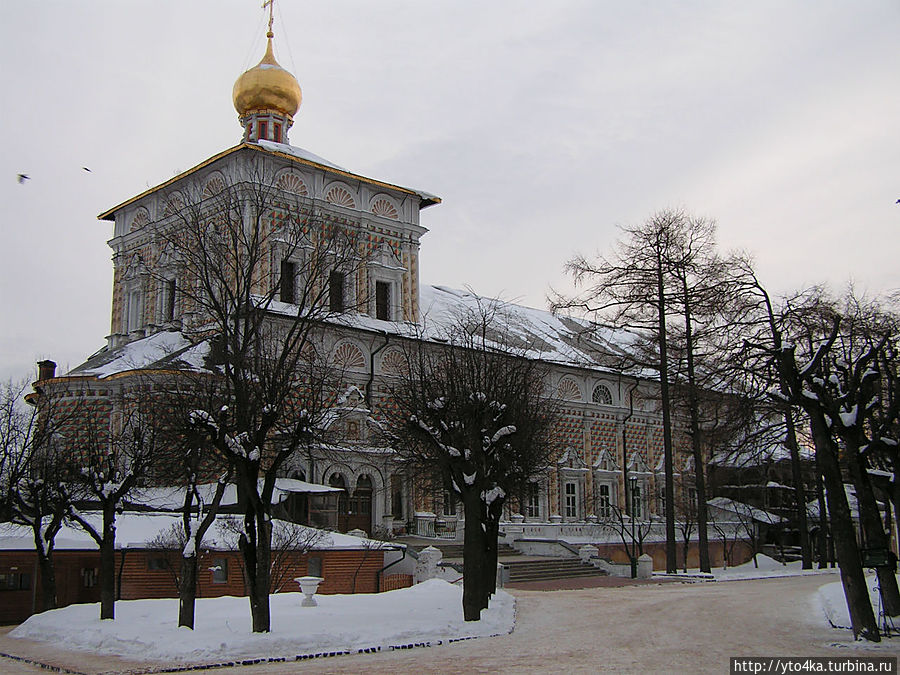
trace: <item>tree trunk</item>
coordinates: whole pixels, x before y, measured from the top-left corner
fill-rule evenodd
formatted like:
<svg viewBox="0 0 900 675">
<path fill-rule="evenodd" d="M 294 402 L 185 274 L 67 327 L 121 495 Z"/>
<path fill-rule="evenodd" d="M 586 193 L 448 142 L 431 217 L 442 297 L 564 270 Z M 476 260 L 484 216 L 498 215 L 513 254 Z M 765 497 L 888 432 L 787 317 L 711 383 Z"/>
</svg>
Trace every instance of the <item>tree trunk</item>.
<svg viewBox="0 0 900 675">
<path fill-rule="evenodd" d="M 786 429 L 786 444 L 790 452 L 793 488 L 796 513 L 796 525 L 799 531 L 802 565 L 802 569 L 812 569 L 812 549 L 809 534 L 806 509 L 806 496 L 802 476 L 802 469 L 795 429 L 791 412 L 787 410 L 784 414 Z"/>
<path fill-rule="evenodd" d="M 817 466 L 816 477 L 816 486 L 817 500 L 819 511 L 819 535 L 818 539 L 819 555 L 819 569 L 824 569 L 828 567 L 829 553 L 829 529 L 823 482 L 821 472 Z"/>
<path fill-rule="evenodd" d="M 55 570 L 52 556 L 54 551 L 50 550 L 38 549 L 38 557 L 40 577 L 42 589 L 42 611 L 45 611 L 57 608 L 57 592 L 55 574 Z"/>
<path fill-rule="evenodd" d="M 196 554 L 188 557 L 182 556 L 179 591 L 179 613 L 178 626 L 194 629 L 196 590 L 198 567 L 198 560 Z"/>
<path fill-rule="evenodd" d="M 686 276 L 682 276 L 682 301 L 684 306 L 685 326 L 685 341 L 687 364 L 689 417 L 690 415 L 690 428 L 697 500 L 698 551 L 700 572 L 711 573 L 708 538 L 708 507 L 707 509 L 704 463 L 699 415 L 699 407 L 694 359 L 694 344 L 690 297 Z"/>
<path fill-rule="evenodd" d="M 860 522 L 867 548 L 881 549 L 888 551 L 890 546 L 889 535 L 886 535 L 869 477 L 862 462 L 858 447 L 848 440 L 846 444 L 848 469 L 856 491 L 859 508 Z M 900 591 L 893 565 L 883 565 L 875 568 L 886 615 L 900 616 Z"/>
<path fill-rule="evenodd" d="M 663 422 L 665 494 L 666 569 L 669 574 L 677 573 L 675 520 L 674 507 L 674 472 L 670 401 L 668 377 L 668 365 L 665 291 L 662 260 L 661 253 L 657 253 L 657 288 L 658 336 L 660 356 L 659 372 Z"/>
<path fill-rule="evenodd" d="M 270 632 L 270 621 L 269 592 L 271 552 L 271 526 L 264 513 L 255 512 L 245 519 L 245 527 L 253 529 L 253 542 L 243 532 L 239 540 L 239 546 L 244 558 L 245 579 L 250 607 L 253 632 Z"/>
<path fill-rule="evenodd" d="M 493 518 L 487 524 L 485 535 L 485 563 L 484 567 L 486 598 L 484 608 L 487 608 L 490 598 L 496 591 L 497 572 L 498 562 L 498 549 L 499 521 Z"/>
<path fill-rule="evenodd" d="M 480 621 L 480 614 L 485 605 L 484 600 L 487 595 L 487 586 L 485 582 L 486 548 L 486 535 L 482 528 L 483 518 L 482 512 L 483 504 L 478 494 L 470 496 L 464 496 L 464 504 L 466 516 L 464 535 L 463 609 L 465 621 Z"/>
<path fill-rule="evenodd" d="M 101 621 L 107 619 L 111 620 L 115 618 L 116 581 L 115 566 L 115 503 L 107 502 L 103 506 L 102 540 L 100 544 L 100 580 Z"/>
<path fill-rule="evenodd" d="M 880 642 L 880 634 L 869 597 L 868 590 L 857 546 L 849 507 L 844 489 L 836 448 L 821 413 L 809 410 L 812 434 L 816 450 L 816 460 L 824 480 L 828 509 L 841 578 L 855 639 L 863 639 L 874 642 Z"/>
<path fill-rule="evenodd" d="M 100 547 L 100 571 L 99 578 L 100 586 L 101 620 L 113 620 L 115 616 L 115 585 L 116 581 L 115 570 L 115 545 L 114 534 L 108 537 L 105 527 L 103 541 Z"/>
<path fill-rule="evenodd" d="M 44 540 L 43 518 L 39 518 L 32 526 L 33 537 L 38 560 L 38 566 L 42 590 L 41 611 L 45 611 L 57 608 L 57 592 L 53 559 L 53 541 L 48 542 Z"/>
</svg>

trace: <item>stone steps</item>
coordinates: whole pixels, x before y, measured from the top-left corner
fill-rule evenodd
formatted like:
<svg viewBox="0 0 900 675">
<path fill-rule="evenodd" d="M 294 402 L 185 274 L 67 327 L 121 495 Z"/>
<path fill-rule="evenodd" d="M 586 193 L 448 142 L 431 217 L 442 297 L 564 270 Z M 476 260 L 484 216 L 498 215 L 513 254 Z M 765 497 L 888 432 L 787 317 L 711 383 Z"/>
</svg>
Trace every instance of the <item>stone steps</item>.
<svg viewBox="0 0 900 675">
<path fill-rule="evenodd" d="M 570 558 L 548 558 L 537 560 L 523 560 L 511 561 L 503 563 L 509 567 L 509 583 L 524 581 L 535 581 L 595 576 L 606 576 L 605 572 L 591 565 L 583 563 L 578 559 Z"/>
</svg>

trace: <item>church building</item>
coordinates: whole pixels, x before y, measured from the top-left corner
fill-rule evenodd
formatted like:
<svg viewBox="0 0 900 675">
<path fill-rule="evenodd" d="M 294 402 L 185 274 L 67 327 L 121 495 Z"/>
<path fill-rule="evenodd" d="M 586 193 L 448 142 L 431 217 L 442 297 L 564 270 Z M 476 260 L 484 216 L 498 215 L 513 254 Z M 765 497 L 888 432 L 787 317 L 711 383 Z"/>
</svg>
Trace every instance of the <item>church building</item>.
<svg viewBox="0 0 900 675">
<path fill-rule="evenodd" d="M 431 329 L 453 313 L 485 301 L 471 292 L 421 284 L 419 250 L 427 241 L 427 211 L 442 204 L 436 194 L 356 173 L 291 144 L 290 134 L 302 102 L 301 85 L 276 61 L 271 23 L 265 53 L 258 64 L 239 76 L 233 87 L 237 144 L 201 161 L 192 168 L 99 214 L 112 228 L 113 283 L 110 330 L 105 346 L 69 373 L 57 374 L 53 362 L 43 362 L 35 389 L 42 396 L 90 400 L 94 414 L 114 419 L 117 397 L 147 372 L 202 368 L 211 347 L 202 337 L 208 319 L 187 292 L 197 283 L 187 258 L 172 251 L 167 234 L 227 193 L 265 195 L 264 217 L 244 220 L 247 227 L 270 227 L 262 257 L 266 274 L 257 293 L 267 297 L 265 308 L 273 317 L 296 315 L 306 291 L 304 271 L 322 238 L 340 230 L 354 233 L 355 264 L 336 261 L 325 273 L 321 291 L 330 311 L 319 349 L 342 369 L 344 386 L 337 399 L 330 451 L 296 457 L 283 470 L 284 477 L 344 490 L 333 503 L 308 495 L 294 506 L 310 524 L 344 530 L 415 535 L 440 539 L 461 539 L 465 514 L 447 493 L 420 490 L 375 432 L 382 412 L 390 403 L 390 382 L 406 368 L 403 341 L 440 339 Z M 664 567 L 664 552 L 648 545 L 662 533 L 663 494 L 662 427 L 655 381 L 624 374 L 615 367 L 630 342 L 629 333 L 505 302 L 512 332 L 540 348 L 541 357 L 551 368 L 546 394 L 562 401 L 561 451 L 523 499 L 508 503 L 506 540 L 577 541 L 620 541 L 613 531 L 603 535 L 603 526 L 622 512 L 652 527 L 647 546 L 658 567 Z M 678 451 L 675 473 L 690 471 L 687 452 Z M 288 243 L 277 233 L 299 224 L 298 238 Z"/>
</svg>

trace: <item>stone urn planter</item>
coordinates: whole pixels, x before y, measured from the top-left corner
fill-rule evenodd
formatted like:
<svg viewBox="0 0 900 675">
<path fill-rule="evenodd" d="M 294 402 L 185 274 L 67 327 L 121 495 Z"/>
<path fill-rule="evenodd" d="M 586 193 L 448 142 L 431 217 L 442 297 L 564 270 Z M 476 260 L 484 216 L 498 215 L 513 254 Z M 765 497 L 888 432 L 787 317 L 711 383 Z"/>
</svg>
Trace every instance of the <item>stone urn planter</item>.
<svg viewBox="0 0 900 675">
<path fill-rule="evenodd" d="M 302 607 L 316 607 L 317 603 L 314 597 L 320 583 L 324 580 L 323 577 L 309 576 L 295 578 L 295 581 L 299 584 L 301 591 L 305 596 L 301 603 Z"/>
</svg>

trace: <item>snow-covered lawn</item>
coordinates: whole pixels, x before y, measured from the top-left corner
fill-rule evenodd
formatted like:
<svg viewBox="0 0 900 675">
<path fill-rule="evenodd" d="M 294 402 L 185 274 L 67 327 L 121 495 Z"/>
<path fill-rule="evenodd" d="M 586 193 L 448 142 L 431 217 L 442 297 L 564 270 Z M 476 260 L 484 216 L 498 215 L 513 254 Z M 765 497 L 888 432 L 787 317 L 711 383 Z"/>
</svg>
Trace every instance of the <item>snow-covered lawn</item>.
<svg viewBox="0 0 900 675">
<path fill-rule="evenodd" d="M 316 595 L 318 607 L 301 607 L 301 593 L 271 595 L 272 633 L 252 634 L 247 598 L 229 597 L 197 600 L 195 631 L 177 628 L 177 599 L 118 601 L 115 621 L 100 621 L 98 604 L 76 605 L 35 615 L 11 632 L 9 636 L 51 642 L 69 648 L 142 659 L 190 662 L 239 660 L 261 658 L 293 658 L 299 655 L 372 649 L 509 633 L 514 627 L 515 601 L 511 595 L 499 590 L 479 622 L 465 622 L 462 617 L 462 588 L 436 579 L 412 587 L 378 594 Z"/>
</svg>

